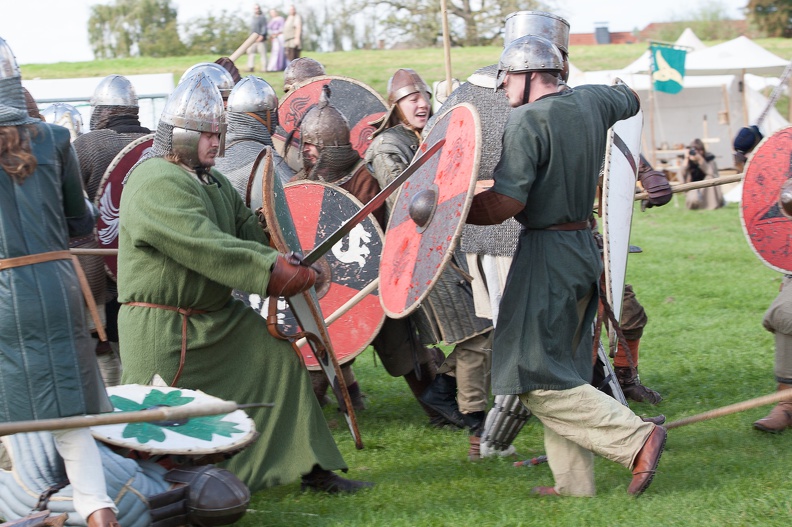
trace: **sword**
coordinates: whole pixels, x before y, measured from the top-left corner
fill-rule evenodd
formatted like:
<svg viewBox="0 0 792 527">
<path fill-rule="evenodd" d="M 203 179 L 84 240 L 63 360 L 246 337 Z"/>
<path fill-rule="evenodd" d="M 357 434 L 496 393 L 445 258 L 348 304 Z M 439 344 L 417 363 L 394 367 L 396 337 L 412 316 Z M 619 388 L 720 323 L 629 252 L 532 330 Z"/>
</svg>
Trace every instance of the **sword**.
<svg viewBox="0 0 792 527">
<path fill-rule="evenodd" d="M 428 148 L 421 156 L 417 158 L 398 176 L 393 180 L 356 213 L 332 234 L 320 243 L 310 252 L 302 258 L 302 265 L 309 266 L 316 262 L 357 225 L 373 211 L 383 204 L 390 195 L 437 152 L 445 144 L 445 139 L 441 139 L 436 143 Z"/>
</svg>

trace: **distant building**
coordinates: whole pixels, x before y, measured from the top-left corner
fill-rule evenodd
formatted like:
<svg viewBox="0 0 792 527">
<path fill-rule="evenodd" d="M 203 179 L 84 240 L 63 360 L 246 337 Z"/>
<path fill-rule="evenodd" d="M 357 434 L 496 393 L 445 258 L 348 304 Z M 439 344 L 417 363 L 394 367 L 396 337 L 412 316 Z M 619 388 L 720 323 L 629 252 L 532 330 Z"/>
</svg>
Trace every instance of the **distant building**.
<svg viewBox="0 0 792 527">
<path fill-rule="evenodd" d="M 654 39 L 666 29 L 671 26 L 685 26 L 685 22 L 656 22 L 648 25 L 641 31 L 633 32 L 610 32 L 608 28 L 607 24 L 598 25 L 593 33 L 573 33 L 569 35 L 569 46 L 586 45 L 619 44 L 629 44 L 648 41 Z M 731 25 L 737 34 L 744 35 L 750 38 L 755 38 L 759 35 L 753 35 L 746 20 L 725 20 L 720 23 Z"/>
</svg>

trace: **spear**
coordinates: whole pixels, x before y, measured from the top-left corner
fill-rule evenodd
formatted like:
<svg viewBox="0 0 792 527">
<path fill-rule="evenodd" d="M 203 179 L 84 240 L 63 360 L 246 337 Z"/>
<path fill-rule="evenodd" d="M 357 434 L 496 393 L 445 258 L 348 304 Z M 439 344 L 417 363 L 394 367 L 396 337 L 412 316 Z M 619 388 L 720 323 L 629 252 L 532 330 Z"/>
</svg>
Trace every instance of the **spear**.
<svg viewBox="0 0 792 527">
<path fill-rule="evenodd" d="M 117 412 L 76 416 L 60 418 L 0 423 L 0 436 L 31 432 L 59 430 L 128 423 L 141 422 L 176 421 L 192 417 L 228 414 L 238 410 L 263 407 L 269 408 L 273 407 L 274 403 L 259 403 L 241 404 L 231 401 L 213 401 L 204 403 L 170 407 L 164 406 L 145 410 Z"/>
<path fill-rule="evenodd" d="M 786 401 L 792 400 L 792 390 L 784 390 L 778 392 L 715 409 L 699 414 L 678 420 L 665 425 L 665 428 L 670 429 L 698 422 L 728 415 L 766 405 Z"/>
</svg>

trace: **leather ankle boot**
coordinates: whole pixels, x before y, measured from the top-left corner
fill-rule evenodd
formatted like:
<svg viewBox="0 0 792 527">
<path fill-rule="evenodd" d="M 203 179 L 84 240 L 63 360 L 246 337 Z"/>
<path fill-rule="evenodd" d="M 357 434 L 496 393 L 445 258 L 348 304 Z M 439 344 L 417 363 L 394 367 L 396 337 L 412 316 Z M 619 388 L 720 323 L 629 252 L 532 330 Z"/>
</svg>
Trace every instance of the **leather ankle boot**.
<svg viewBox="0 0 792 527">
<path fill-rule="evenodd" d="M 761 431 L 773 433 L 779 433 L 786 429 L 792 427 L 792 402 L 788 402 L 784 401 L 777 404 L 771 411 L 769 415 L 753 423 L 754 428 Z M 777 390 L 780 391 L 792 389 L 792 385 L 784 384 L 779 384 Z"/>
<path fill-rule="evenodd" d="M 628 367 L 615 367 L 614 371 L 620 386 L 626 398 L 638 402 L 646 402 L 655 405 L 662 401 L 662 396 L 657 392 L 643 385 L 640 381 L 638 374 L 637 369 Z"/>
<path fill-rule="evenodd" d="M 426 405 L 437 412 L 454 425 L 460 428 L 465 428 L 466 425 L 464 417 L 459 410 L 456 399 L 456 379 L 446 374 L 438 374 L 426 390 L 420 395 L 419 400 Z"/>
</svg>

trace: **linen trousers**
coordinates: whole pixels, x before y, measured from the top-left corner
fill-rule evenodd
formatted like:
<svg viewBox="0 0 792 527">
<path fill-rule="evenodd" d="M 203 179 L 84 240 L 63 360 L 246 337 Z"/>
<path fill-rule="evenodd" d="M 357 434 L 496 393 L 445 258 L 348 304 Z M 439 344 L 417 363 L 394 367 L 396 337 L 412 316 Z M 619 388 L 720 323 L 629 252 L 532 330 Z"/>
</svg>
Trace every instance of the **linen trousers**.
<svg viewBox="0 0 792 527">
<path fill-rule="evenodd" d="M 656 425 L 643 421 L 626 406 L 587 383 L 574 388 L 565 390 L 534 390 L 520 395 L 521 402 L 544 424 L 546 456 L 555 481 L 555 489 L 560 495 L 575 496 L 595 496 L 593 455 L 597 454 L 631 470 L 637 455 Z"/>
<path fill-rule="evenodd" d="M 453 350 L 438 369 L 438 373 L 444 373 L 456 378 L 457 384 L 457 402 L 460 412 L 467 414 L 475 412 L 486 411 L 488 407 L 492 345 L 492 331 L 473 337 L 457 344 Z"/>
</svg>

